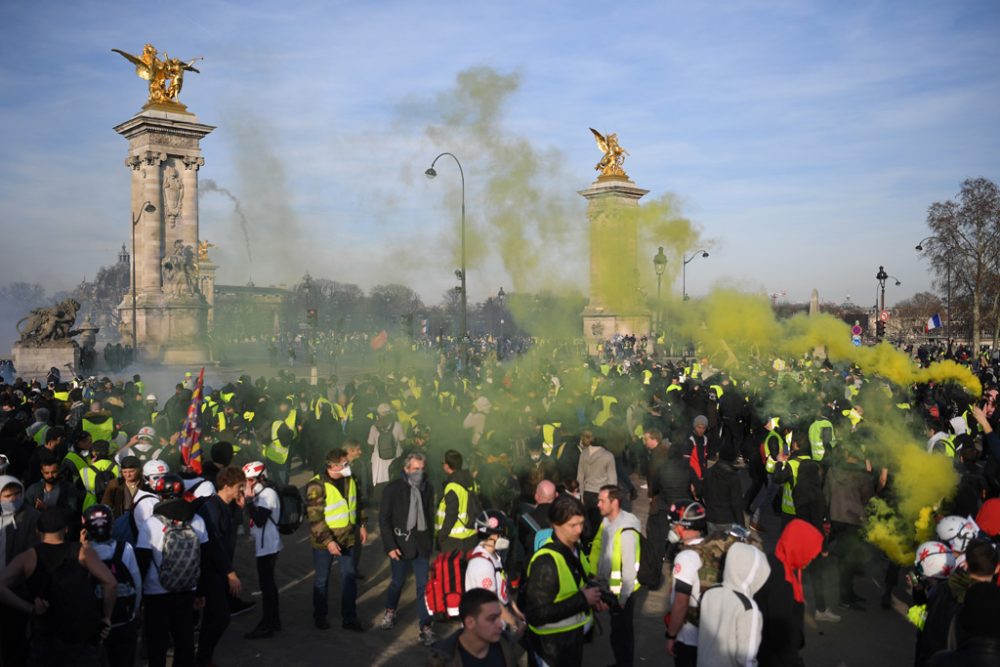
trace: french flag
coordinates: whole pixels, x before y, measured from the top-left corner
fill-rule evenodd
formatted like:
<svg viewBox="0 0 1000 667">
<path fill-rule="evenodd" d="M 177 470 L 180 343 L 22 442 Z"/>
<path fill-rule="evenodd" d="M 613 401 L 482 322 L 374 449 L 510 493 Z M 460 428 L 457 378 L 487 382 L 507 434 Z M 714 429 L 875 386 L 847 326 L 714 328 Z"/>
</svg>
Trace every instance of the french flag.
<svg viewBox="0 0 1000 667">
<path fill-rule="evenodd" d="M 927 320 L 925 331 L 929 332 L 935 329 L 941 328 L 942 326 L 941 320 L 939 315 L 935 314 Z"/>
</svg>

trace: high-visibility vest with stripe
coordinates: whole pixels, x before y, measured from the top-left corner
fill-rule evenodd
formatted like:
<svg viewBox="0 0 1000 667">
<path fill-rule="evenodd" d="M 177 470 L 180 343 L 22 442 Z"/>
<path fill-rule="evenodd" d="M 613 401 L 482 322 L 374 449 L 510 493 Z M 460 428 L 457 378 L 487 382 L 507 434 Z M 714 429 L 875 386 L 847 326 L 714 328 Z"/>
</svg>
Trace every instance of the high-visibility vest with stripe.
<svg viewBox="0 0 1000 667">
<path fill-rule="evenodd" d="M 770 444 L 773 439 L 777 439 L 778 452 L 787 454 L 789 449 L 787 444 L 781 436 L 776 430 L 770 430 L 761 446 L 761 455 L 765 462 L 765 468 L 767 473 L 773 473 L 776 468 L 777 460 L 770 455 Z"/>
<path fill-rule="evenodd" d="M 648 369 L 644 369 L 642 372 L 643 380 L 643 385 L 650 385 L 653 374 L 652 371 Z"/>
<path fill-rule="evenodd" d="M 612 406 L 618 403 L 618 399 L 612 396 L 602 395 L 594 397 L 602 402 L 602 407 L 592 421 L 594 425 L 601 426 L 611 418 L 612 414 Z"/>
<path fill-rule="evenodd" d="M 794 488 L 797 482 L 799 467 L 803 461 L 809 457 L 797 457 L 792 458 L 785 462 L 790 468 L 792 473 L 792 478 L 784 482 L 782 491 L 781 508 L 783 513 L 795 516 L 795 509 L 793 497 Z"/>
<path fill-rule="evenodd" d="M 356 484 L 353 478 L 348 478 L 348 496 L 346 500 L 335 485 L 327 480 L 323 480 L 317 474 L 312 480 L 318 482 L 323 481 L 325 491 L 324 522 L 331 529 L 341 529 L 356 524 L 357 512 L 357 499 Z"/>
<path fill-rule="evenodd" d="M 321 396 L 317 398 L 314 402 L 313 407 L 313 411 L 316 419 L 319 419 L 321 415 L 321 409 L 323 404 L 333 404 L 326 398 Z"/>
<path fill-rule="evenodd" d="M 216 417 L 217 419 L 216 428 L 219 433 L 221 433 L 225 431 L 227 427 L 227 423 L 224 411 L 219 411 Z"/>
<path fill-rule="evenodd" d="M 551 456 L 555 443 L 556 428 L 561 427 L 561 422 L 550 422 L 542 425 L 542 447 L 544 452 L 547 456 Z"/>
<path fill-rule="evenodd" d="M 77 470 L 85 491 L 85 497 L 81 509 L 85 510 L 99 501 L 96 497 L 96 479 L 97 471 L 88 464 L 84 459 L 74 452 L 69 452 L 64 458 L 71 462 Z"/>
<path fill-rule="evenodd" d="M 534 554 L 528 564 L 527 573 L 530 580 L 532 564 L 543 554 L 548 555 L 552 558 L 557 568 L 559 584 L 559 589 L 552 603 L 558 603 L 577 595 L 585 585 L 587 581 L 576 578 L 562 554 L 551 547 L 553 539 L 549 538 Z M 592 623 L 593 617 L 592 611 L 588 608 L 587 612 L 581 612 L 560 620 L 539 626 L 528 625 L 531 631 L 539 635 L 549 635 L 572 631 Z M 583 560 L 584 570 L 587 571 L 586 560 Z"/>
<path fill-rule="evenodd" d="M 341 405 L 339 402 L 334 404 L 334 410 L 338 420 L 345 424 L 353 418 L 353 403 L 349 403 L 345 406 Z"/>
<path fill-rule="evenodd" d="M 666 393 L 669 393 L 673 391 L 682 391 L 682 386 L 676 383 L 672 383 L 666 388 Z"/>
<path fill-rule="evenodd" d="M 620 528 L 614 533 L 611 556 L 611 568 L 608 580 L 610 591 L 616 595 L 621 593 L 623 582 L 623 571 L 621 537 L 624 528 Z M 589 564 L 591 572 L 597 573 L 601 552 L 605 525 L 602 521 L 591 547 Z M 640 588 L 638 576 L 641 554 L 641 546 L 637 530 L 636 533 L 635 561 L 634 566 L 636 577 L 634 581 L 632 593 Z"/>
<path fill-rule="evenodd" d="M 476 531 L 470 524 L 470 519 L 468 514 L 469 490 L 457 482 L 449 482 L 445 487 L 443 495 L 438 507 L 435 523 L 435 530 L 440 532 L 444 523 L 446 511 L 446 503 L 445 498 L 449 492 L 453 492 L 457 498 L 458 504 L 457 518 L 447 537 L 457 539 L 466 539 L 475 535 Z"/>
<path fill-rule="evenodd" d="M 98 471 L 110 470 L 115 477 L 120 477 L 120 470 L 118 464 L 112 459 L 102 459 L 94 462 L 92 465 Z"/>
<path fill-rule="evenodd" d="M 932 453 L 940 453 L 945 455 L 950 458 L 954 458 L 955 456 L 956 450 L 954 442 L 954 436 L 949 436 L 937 440 L 931 449 Z"/>
<path fill-rule="evenodd" d="M 84 431 L 91 435 L 92 441 L 103 440 L 110 441 L 112 437 L 114 429 L 114 422 L 110 417 L 101 423 L 97 423 L 85 417 L 82 419 L 82 427 Z"/>
<path fill-rule="evenodd" d="M 284 422 L 295 434 L 296 430 L 297 410 L 293 408 L 294 409 L 290 409 L 288 415 L 284 418 Z"/>
<path fill-rule="evenodd" d="M 287 462 L 289 450 L 280 440 L 278 436 L 278 432 L 281 426 L 286 424 L 281 420 L 276 420 L 272 422 L 271 433 L 271 440 L 265 447 L 265 457 L 279 465 L 283 465 Z"/>
<path fill-rule="evenodd" d="M 821 461 L 825 455 L 825 450 L 826 446 L 823 440 L 822 435 L 824 429 L 829 428 L 831 432 L 831 436 L 830 447 L 836 447 L 836 438 L 833 429 L 833 425 L 829 420 L 823 419 L 818 419 L 810 424 L 808 431 L 808 438 L 810 443 L 812 458 L 817 461 Z"/>
</svg>

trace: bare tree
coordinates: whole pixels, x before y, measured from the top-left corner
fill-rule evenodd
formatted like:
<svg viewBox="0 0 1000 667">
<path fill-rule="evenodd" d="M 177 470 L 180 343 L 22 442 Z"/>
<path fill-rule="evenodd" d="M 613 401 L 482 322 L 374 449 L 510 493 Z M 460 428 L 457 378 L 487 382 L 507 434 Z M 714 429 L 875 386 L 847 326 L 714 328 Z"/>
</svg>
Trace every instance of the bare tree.
<svg viewBox="0 0 1000 667">
<path fill-rule="evenodd" d="M 939 279 L 950 271 L 953 289 L 969 295 L 971 303 L 971 335 L 973 348 L 978 351 L 981 340 L 981 324 L 984 298 L 988 288 L 991 275 L 996 272 L 1000 253 L 1000 190 L 995 183 L 985 178 L 965 179 L 956 200 L 933 203 L 928 209 L 927 224 L 933 236 L 923 247 L 923 254 L 929 258 Z"/>
</svg>

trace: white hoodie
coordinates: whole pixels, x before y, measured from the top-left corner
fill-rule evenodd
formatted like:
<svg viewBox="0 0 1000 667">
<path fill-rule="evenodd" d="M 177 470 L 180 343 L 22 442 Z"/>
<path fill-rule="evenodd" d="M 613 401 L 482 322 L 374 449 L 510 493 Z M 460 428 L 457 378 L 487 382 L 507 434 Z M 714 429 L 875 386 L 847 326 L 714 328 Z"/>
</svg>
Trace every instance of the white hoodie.
<svg viewBox="0 0 1000 667">
<path fill-rule="evenodd" d="M 701 597 L 697 665 L 712 667 L 755 667 L 758 663 L 756 658 L 761 640 L 763 618 L 752 596 L 763 586 L 770 574 L 770 567 L 764 553 L 752 545 L 736 542 L 726 551 L 722 585 L 710 588 L 703 592 Z"/>
</svg>

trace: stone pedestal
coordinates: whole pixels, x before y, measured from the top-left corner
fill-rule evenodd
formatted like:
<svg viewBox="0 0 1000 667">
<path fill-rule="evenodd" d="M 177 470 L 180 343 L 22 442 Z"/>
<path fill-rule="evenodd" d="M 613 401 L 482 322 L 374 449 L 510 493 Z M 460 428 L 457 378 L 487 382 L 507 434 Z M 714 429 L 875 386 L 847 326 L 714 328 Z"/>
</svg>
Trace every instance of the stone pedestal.
<svg viewBox="0 0 1000 667">
<path fill-rule="evenodd" d="M 586 189 L 578 192 L 588 200 L 590 255 L 590 275 L 589 302 L 583 313 L 583 334 L 591 353 L 596 353 L 598 343 L 616 334 L 642 336 L 651 334 L 651 315 L 642 302 L 639 286 L 638 257 L 638 234 L 636 217 L 628 214 L 649 191 L 638 187 L 626 177 L 601 176 Z"/>
<path fill-rule="evenodd" d="M 199 237 L 198 201 L 198 169 L 204 164 L 199 143 L 215 127 L 199 123 L 196 115 L 151 107 L 113 129 L 129 141 L 129 152 L 125 162 L 131 171 L 131 208 L 134 227 L 135 246 L 133 256 L 135 281 L 119 307 L 125 338 L 130 337 L 132 314 L 132 289 L 135 293 L 137 354 L 141 360 L 169 362 L 172 356 L 184 357 L 184 363 L 195 363 L 209 359 L 206 336 L 208 304 L 200 291 L 197 273 L 197 253 Z M 171 278 L 171 271 L 181 270 L 188 278 L 181 284 Z M 180 250 L 190 259 L 186 262 L 170 261 Z"/>
<path fill-rule="evenodd" d="M 204 297 L 208 307 L 206 323 L 206 330 L 210 335 L 214 330 L 215 283 L 217 266 L 210 260 L 205 260 L 199 261 L 199 286 L 201 293 Z"/>
<path fill-rule="evenodd" d="M 15 343 L 12 350 L 12 355 L 17 376 L 26 380 L 37 379 L 44 381 L 52 367 L 59 369 L 62 378 L 67 379 L 80 372 L 80 347 L 73 341 L 38 346 Z"/>
</svg>

